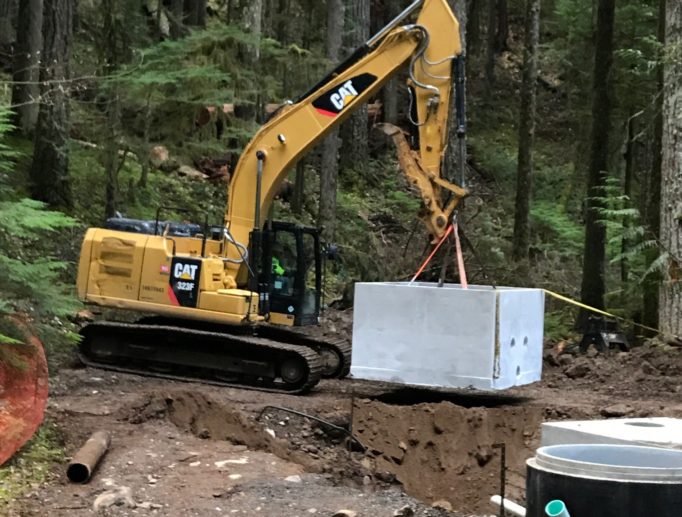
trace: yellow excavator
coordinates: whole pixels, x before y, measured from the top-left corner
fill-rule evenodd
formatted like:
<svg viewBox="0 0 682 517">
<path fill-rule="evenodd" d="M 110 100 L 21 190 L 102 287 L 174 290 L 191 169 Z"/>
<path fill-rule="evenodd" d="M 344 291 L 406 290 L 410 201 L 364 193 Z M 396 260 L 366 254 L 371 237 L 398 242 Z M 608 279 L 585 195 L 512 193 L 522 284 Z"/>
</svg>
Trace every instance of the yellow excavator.
<svg viewBox="0 0 682 517">
<path fill-rule="evenodd" d="M 318 229 L 268 220 L 267 216 L 276 191 L 290 169 L 313 146 L 377 92 L 400 69 L 408 65 L 412 131 L 408 135 L 393 125 L 381 126 L 396 144 L 401 168 L 422 199 L 421 218 L 434 239 L 442 237 L 465 190 L 441 177 L 441 166 L 448 137 L 448 119 L 454 84 L 458 130 L 463 129 L 463 65 L 458 23 L 446 0 L 417 0 L 302 97 L 285 105 L 257 132 L 243 152 L 228 187 L 228 205 L 223 224 L 215 225 L 165 221 L 160 208 L 155 221 L 110 218 L 104 227 L 88 229 L 81 248 L 77 284 L 79 297 L 87 303 L 149 315 L 134 322 L 97 321 L 83 327 L 79 354 L 85 364 L 121 371 L 181 379 L 199 378 L 205 382 L 290 393 L 308 392 L 322 377 L 345 377 L 350 371 L 351 347 L 342 341 L 314 338 L 291 327 L 319 324 L 323 256 Z"/>
</svg>

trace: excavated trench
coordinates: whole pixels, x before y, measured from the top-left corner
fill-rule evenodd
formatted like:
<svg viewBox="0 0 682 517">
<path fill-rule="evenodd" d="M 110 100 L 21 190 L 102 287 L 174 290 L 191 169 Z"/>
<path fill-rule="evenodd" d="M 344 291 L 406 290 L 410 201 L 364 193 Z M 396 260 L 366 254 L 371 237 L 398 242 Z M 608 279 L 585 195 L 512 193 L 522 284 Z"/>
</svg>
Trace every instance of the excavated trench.
<svg viewBox="0 0 682 517">
<path fill-rule="evenodd" d="M 484 405 L 459 406 L 449 401 L 394 405 L 375 400 L 359 400 L 354 407 L 353 431 L 369 449 L 367 455 L 372 463 L 371 468 L 378 472 L 386 471 L 394 475 L 404 486 L 407 493 L 426 502 L 447 501 L 458 511 L 490 513 L 489 496 L 500 493 L 501 453 L 500 445 L 504 443 L 506 454 L 506 492 L 511 498 L 522 499 L 525 489 L 525 460 L 532 456 L 539 442 L 539 431 L 543 416 L 542 408 L 503 404 L 499 397 L 491 397 L 491 408 Z M 475 399 L 467 398 L 468 402 L 475 403 Z M 507 401 L 515 404 L 520 401 Z"/>
<path fill-rule="evenodd" d="M 137 424 L 155 418 L 166 418 L 181 429 L 206 439 L 225 440 L 257 450 L 270 452 L 284 459 L 300 464 L 308 471 L 329 473 L 340 482 L 366 482 L 366 475 L 378 483 L 400 481 L 408 494 L 429 503 L 447 500 L 456 511 L 490 513 L 489 496 L 500 492 L 500 443 L 506 446 L 506 491 L 512 498 L 521 499 L 524 491 L 525 460 L 532 456 L 538 441 L 543 408 L 524 405 L 523 400 L 501 396 L 457 395 L 416 390 L 399 390 L 382 395 L 372 400 L 356 400 L 352 411 L 352 431 L 367 448 L 365 452 L 349 452 L 341 436 L 322 425 L 298 417 L 273 414 L 258 422 L 255 415 L 214 400 L 200 392 L 183 390 L 164 394 L 147 394 L 124 413 L 123 418 Z M 342 425 L 350 424 L 350 414 L 316 415 Z"/>
</svg>

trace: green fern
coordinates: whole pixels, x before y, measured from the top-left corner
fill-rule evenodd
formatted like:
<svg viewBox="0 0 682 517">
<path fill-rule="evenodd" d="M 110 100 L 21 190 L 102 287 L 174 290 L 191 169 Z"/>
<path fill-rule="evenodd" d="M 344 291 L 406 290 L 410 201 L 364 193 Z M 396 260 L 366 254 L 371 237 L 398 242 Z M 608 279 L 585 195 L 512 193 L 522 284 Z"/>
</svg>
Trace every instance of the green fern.
<svg viewBox="0 0 682 517">
<path fill-rule="evenodd" d="M 13 313 L 18 310 L 29 312 L 38 319 L 42 317 L 63 317 L 73 313 L 79 305 L 71 293 L 72 289 L 64 283 L 64 273 L 68 263 L 52 259 L 45 250 L 48 246 L 43 244 L 55 231 L 70 228 L 76 225 L 75 220 L 59 212 L 46 210 L 43 203 L 28 199 L 13 199 L 8 188 L 4 186 L 0 176 L 0 271 L 0 315 Z M 0 170 L 9 171 L 13 168 L 13 160 L 17 155 L 8 146 L 5 139 L 12 127 L 9 121 L 9 112 L 7 108 L 0 107 Z M 9 336 L 4 331 L 0 336 L 0 343 L 16 343 L 17 339 Z"/>
</svg>

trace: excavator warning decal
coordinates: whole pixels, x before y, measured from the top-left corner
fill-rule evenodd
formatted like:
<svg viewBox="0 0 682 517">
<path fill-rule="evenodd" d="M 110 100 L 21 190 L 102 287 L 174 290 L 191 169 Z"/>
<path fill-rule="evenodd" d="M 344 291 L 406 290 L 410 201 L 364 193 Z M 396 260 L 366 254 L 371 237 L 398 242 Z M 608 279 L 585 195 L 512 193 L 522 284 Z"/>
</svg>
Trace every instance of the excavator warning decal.
<svg viewBox="0 0 682 517">
<path fill-rule="evenodd" d="M 331 117 L 335 117 L 339 114 L 357 97 L 374 83 L 378 77 L 368 73 L 364 73 L 348 80 L 338 86 L 332 90 L 322 95 L 313 102 L 313 106 L 320 114 Z"/>
<path fill-rule="evenodd" d="M 169 290 L 168 294 L 172 304 L 185 307 L 196 307 L 198 303 L 199 284 L 201 265 L 201 260 L 185 258 L 175 257 L 172 261 L 170 272 Z"/>
</svg>

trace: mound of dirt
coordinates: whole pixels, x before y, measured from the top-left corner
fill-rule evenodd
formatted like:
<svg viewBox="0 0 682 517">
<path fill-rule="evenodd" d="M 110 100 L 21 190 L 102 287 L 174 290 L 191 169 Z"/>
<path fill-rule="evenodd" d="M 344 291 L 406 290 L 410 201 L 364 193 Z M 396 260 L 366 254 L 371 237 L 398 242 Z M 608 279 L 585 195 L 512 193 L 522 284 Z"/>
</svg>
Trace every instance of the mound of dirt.
<svg viewBox="0 0 682 517">
<path fill-rule="evenodd" d="M 514 406 L 465 408 L 448 402 L 428 403 L 406 406 L 391 405 L 376 401 L 362 400 L 354 407 L 353 430 L 370 449 L 369 458 L 377 472 L 390 472 L 404 485 L 406 492 L 414 497 L 431 502 L 445 500 L 460 511 L 469 512 L 489 511 L 489 496 L 499 493 L 500 463 L 500 451 L 496 445 L 506 443 L 507 491 L 513 498 L 520 499 L 524 489 L 525 460 L 532 456 L 539 442 L 539 426 L 543 419 L 543 408 Z"/>
<path fill-rule="evenodd" d="M 617 392 L 621 395 L 632 399 L 655 397 L 659 399 L 678 399 L 682 393 L 682 348 L 648 345 L 632 348 L 629 352 L 613 351 L 598 355 L 594 349 L 590 349 L 587 354 L 566 353 L 559 347 L 555 346 L 545 352 L 542 385 L 550 387 L 569 387 L 573 390 L 583 388 L 589 388 L 595 391 Z"/>
</svg>

